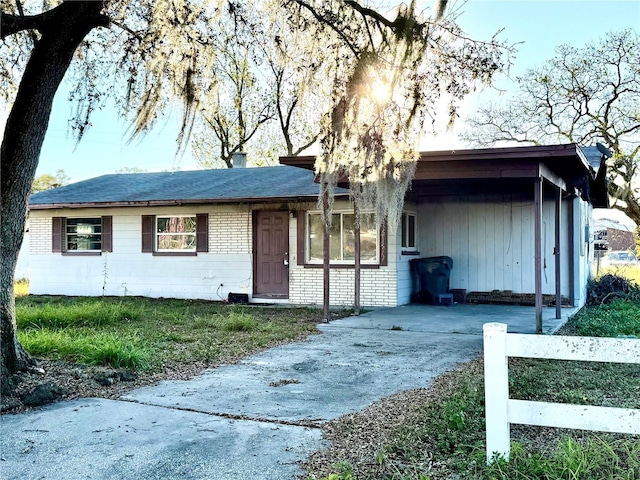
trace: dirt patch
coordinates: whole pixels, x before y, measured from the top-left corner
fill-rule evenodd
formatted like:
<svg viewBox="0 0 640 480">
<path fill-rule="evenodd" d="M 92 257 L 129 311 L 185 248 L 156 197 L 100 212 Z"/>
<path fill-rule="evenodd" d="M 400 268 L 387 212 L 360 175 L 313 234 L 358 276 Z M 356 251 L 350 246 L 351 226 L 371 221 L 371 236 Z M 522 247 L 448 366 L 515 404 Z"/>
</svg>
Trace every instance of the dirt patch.
<svg viewBox="0 0 640 480">
<path fill-rule="evenodd" d="M 163 380 L 185 380 L 198 374 L 208 366 L 200 364 L 188 365 L 175 365 L 161 372 L 135 372 L 104 367 L 80 365 L 58 360 L 50 360 L 38 359 L 39 366 L 45 373 L 31 372 L 22 372 L 12 376 L 9 380 L 13 386 L 13 395 L 1 397 L 1 413 L 17 413 L 27 411 L 35 407 L 62 400 L 89 397 L 116 399 L 134 388 L 156 384 Z"/>
</svg>

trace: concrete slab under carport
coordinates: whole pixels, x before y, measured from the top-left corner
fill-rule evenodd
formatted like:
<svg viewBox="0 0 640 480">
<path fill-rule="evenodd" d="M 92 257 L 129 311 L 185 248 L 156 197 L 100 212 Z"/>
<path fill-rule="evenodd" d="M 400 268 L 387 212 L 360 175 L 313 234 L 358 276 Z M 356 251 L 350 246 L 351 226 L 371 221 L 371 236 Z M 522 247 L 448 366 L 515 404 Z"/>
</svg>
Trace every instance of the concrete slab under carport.
<svg viewBox="0 0 640 480">
<path fill-rule="evenodd" d="M 419 332 L 473 334 L 482 335 L 482 328 L 485 323 L 496 322 L 508 324 L 508 333 L 535 334 L 535 307 L 529 306 L 474 304 L 465 304 L 445 306 L 439 306 L 420 304 L 410 304 L 398 307 L 380 308 L 369 310 L 359 316 L 352 316 L 335 323 L 336 327 L 353 328 L 365 328 L 385 330 L 398 329 Z M 543 312 L 543 334 L 553 334 L 569 320 L 580 308 L 574 307 L 562 307 L 562 318 L 556 319 L 556 312 L 555 307 L 544 307 Z"/>
</svg>

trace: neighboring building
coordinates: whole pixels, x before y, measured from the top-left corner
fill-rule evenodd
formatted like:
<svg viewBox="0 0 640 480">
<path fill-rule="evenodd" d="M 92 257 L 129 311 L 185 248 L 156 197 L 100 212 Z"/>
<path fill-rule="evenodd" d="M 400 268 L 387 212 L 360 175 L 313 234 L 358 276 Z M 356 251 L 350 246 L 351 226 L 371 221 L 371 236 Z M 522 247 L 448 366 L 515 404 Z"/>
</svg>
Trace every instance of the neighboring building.
<svg viewBox="0 0 640 480">
<path fill-rule="evenodd" d="M 107 175 L 36 194 L 30 200 L 30 293 L 38 294 L 89 295 L 131 295 L 226 300 L 230 292 L 248 294 L 249 301 L 300 304 L 322 304 L 322 225 L 317 200 L 319 189 L 312 170 L 313 157 L 288 157 L 281 160 L 290 166 L 163 173 Z M 406 201 L 401 224 L 393 231 L 364 222 L 361 228 L 362 249 L 361 304 L 367 306 L 393 306 L 409 303 L 416 286 L 409 262 L 414 258 L 446 255 L 454 258 L 449 287 L 471 291 L 504 291 L 555 294 L 557 276 L 561 294 L 575 305 L 584 305 L 592 246 L 588 237 L 595 174 L 582 150 L 574 144 L 538 147 L 523 147 L 422 153 Z M 348 305 L 353 303 L 353 209 L 345 189 L 337 189 L 331 239 L 331 305 Z M 536 267 L 540 272 L 541 283 L 536 286 Z M 556 252 L 560 267 L 556 276 Z"/>
<path fill-rule="evenodd" d="M 596 250 L 605 253 L 608 251 L 628 251 L 635 252 L 636 247 L 634 238 L 633 227 L 612 219 L 602 218 L 594 220 L 594 231 Z"/>
</svg>

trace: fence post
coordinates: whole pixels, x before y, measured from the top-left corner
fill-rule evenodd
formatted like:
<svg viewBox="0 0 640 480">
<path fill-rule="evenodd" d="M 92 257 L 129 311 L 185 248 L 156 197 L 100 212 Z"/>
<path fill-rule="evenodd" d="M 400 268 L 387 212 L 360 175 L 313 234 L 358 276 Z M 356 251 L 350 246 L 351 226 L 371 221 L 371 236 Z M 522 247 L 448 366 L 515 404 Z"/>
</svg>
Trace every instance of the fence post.
<svg viewBox="0 0 640 480">
<path fill-rule="evenodd" d="M 508 359 L 506 352 L 507 325 L 502 323 L 488 323 L 483 325 L 484 341 L 484 365 L 486 424 L 486 441 L 487 463 L 491 463 L 493 457 L 496 453 L 508 460 L 510 452 L 510 426 L 508 418 L 508 401 L 509 397 L 508 378 Z"/>
</svg>

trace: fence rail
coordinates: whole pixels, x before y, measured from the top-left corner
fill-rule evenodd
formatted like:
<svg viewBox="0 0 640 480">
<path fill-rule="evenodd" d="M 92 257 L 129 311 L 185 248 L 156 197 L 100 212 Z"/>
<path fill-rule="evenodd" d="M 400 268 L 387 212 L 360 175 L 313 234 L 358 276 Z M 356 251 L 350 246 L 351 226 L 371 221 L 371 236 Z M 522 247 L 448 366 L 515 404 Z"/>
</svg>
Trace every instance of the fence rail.
<svg viewBox="0 0 640 480">
<path fill-rule="evenodd" d="M 484 336 L 485 404 L 486 412 L 487 462 L 490 463 L 496 454 L 508 460 L 510 452 L 510 423 L 634 434 L 640 434 L 640 410 L 609 407 L 540 402 L 510 399 L 508 385 L 508 357 L 517 357 L 602 362 L 640 364 L 640 339 L 625 339 L 507 334 L 507 324 L 497 323 L 488 323 L 483 326 Z"/>
</svg>

